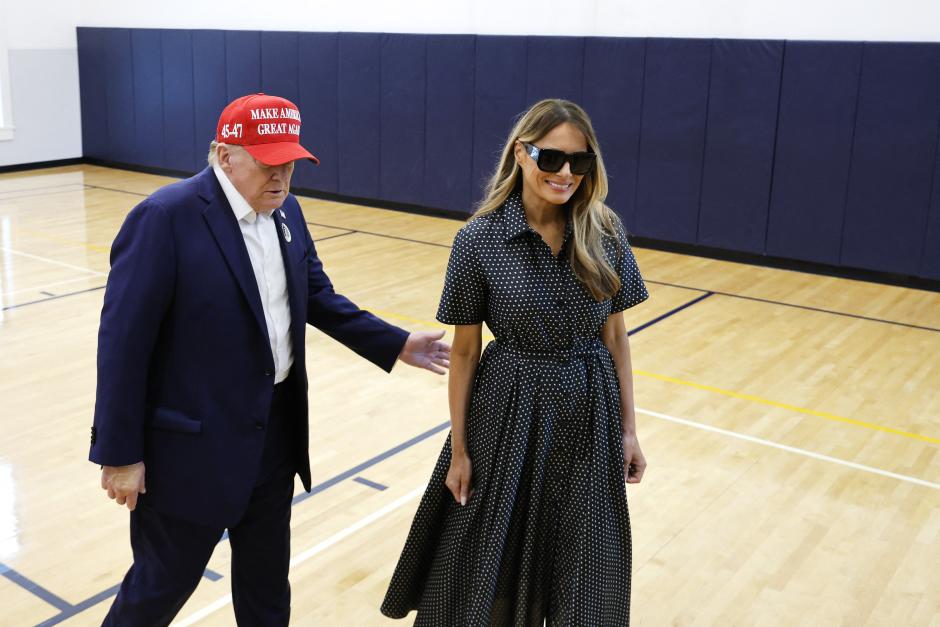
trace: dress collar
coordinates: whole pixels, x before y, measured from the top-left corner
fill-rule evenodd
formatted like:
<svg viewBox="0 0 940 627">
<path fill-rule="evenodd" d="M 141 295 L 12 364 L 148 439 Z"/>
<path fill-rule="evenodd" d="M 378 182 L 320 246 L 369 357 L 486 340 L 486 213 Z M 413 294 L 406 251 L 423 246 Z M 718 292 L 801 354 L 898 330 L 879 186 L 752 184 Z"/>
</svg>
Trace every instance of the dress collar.
<svg viewBox="0 0 940 627">
<path fill-rule="evenodd" d="M 503 206 L 506 242 L 527 233 L 537 234 L 527 222 L 520 192 L 516 191 L 511 194 L 505 201 Z M 567 242 L 573 231 L 573 226 L 572 221 L 569 215 L 566 221 L 564 242 Z"/>
</svg>

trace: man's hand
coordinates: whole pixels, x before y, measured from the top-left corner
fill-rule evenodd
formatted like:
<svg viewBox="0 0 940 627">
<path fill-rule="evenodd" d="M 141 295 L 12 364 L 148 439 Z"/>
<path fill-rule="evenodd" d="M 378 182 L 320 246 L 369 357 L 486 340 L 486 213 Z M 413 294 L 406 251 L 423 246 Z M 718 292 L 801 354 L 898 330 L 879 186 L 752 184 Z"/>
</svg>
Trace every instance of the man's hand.
<svg viewBox="0 0 940 627">
<path fill-rule="evenodd" d="M 138 494 L 146 493 L 145 482 L 145 467 L 143 461 L 125 466 L 102 466 L 101 487 L 106 490 L 109 498 L 116 500 L 117 504 L 126 506 L 132 512 L 137 504 Z"/>
<path fill-rule="evenodd" d="M 437 374 L 444 374 L 449 365 L 451 346 L 445 342 L 440 341 L 444 334 L 444 330 L 437 332 L 413 332 L 409 335 L 399 356 L 399 360 L 412 366 L 429 370 Z"/>
</svg>

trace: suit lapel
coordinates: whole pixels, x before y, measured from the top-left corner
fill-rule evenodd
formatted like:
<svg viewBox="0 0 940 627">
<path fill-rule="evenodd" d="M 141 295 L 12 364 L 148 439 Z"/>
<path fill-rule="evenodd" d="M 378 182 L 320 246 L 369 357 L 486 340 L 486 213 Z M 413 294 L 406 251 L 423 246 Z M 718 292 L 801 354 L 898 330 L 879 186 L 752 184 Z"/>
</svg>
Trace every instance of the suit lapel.
<svg viewBox="0 0 940 627">
<path fill-rule="evenodd" d="M 230 206 L 217 182 L 216 180 L 217 193 L 208 198 L 209 203 L 202 214 L 230 270 L 234 276 L 262 332 L 267 338 L 267 331 L 258 287 L 241 231 Z M 209 176 L 214 178 L 214 174 L 209 168 Z"/>
<path fill-rule="evenodd" d="M 301 297 L 297 292 L 299 288 L 296 282 L 297 276 L 294 276 L 297 272 L 288 249 L 292 246 L 302 246 L 302 242 L 295 239 L 299 234 L 292 231 L 281 216 L 282 209 L 277 209 L 273 214 L 278 229 L 278 239 L 284 266 L 291 316 L 292 333 L 297 333 L 298 329 L 303 329 L 305 324 L 302 306 Z M 287 233 L 290 233 L 291 241 L 287 242 Z"/>
</svg>

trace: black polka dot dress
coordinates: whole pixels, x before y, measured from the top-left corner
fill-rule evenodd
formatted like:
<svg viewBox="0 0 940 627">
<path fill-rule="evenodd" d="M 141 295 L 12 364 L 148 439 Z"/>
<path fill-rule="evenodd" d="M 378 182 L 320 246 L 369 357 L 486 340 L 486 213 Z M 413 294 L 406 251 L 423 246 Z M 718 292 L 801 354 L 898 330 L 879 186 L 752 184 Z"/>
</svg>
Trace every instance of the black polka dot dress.
<svg viewBox="0 0 940 627">
<path fill-rule="evenodd" d="M 575 277 L 566 256 L 571 237 L 570 223 L 558 258 L 527 222 L 518 192 L 496 212 L 470 221 L 455 237 L 437 319 L 446 324 L 475 324 L 485 321 L 497 339 L 487 344 L 476 372 L 467 419 L 467 447 L 473 467 L 473 492 L 466 506 L 458 505 L 444 484 L 452 455 L 448 437 L 417 513 L 381 609 L 384 614 L 398 619 L 417 609 L 415 625 L 434 627 L 467 626 L 620 626 L 629 624 L 631 560 L 631 538 L 624 479 L 619 385 L 611 355 L 601 341 L 601 330 L 609 314 L 639 304 L 648 296 L 624 233 L 603 243 L 623 286 L 612 299 L 598 303 Z"/>
</svg>

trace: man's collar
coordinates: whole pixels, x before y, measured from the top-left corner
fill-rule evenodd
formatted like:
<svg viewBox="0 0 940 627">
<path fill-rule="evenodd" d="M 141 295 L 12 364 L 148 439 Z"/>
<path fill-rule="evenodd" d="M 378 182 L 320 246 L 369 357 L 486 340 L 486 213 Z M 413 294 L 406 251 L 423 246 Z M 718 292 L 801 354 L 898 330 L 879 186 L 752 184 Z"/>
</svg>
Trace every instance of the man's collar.
<svg viewBox="0 0 940 627">
<path fill-rule="evenodd" d="M 256 220 L 258 215 L 255 211 L 238 191 L 222 169 L 218 165 L 214 165 L 213 170 L 219 182 L 237 220 L 244 220 L 250 224 Z M 263 212 L 265 216 L 269 216 L 274 212 Z"/>
</svg>

